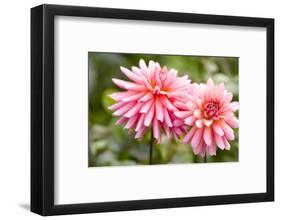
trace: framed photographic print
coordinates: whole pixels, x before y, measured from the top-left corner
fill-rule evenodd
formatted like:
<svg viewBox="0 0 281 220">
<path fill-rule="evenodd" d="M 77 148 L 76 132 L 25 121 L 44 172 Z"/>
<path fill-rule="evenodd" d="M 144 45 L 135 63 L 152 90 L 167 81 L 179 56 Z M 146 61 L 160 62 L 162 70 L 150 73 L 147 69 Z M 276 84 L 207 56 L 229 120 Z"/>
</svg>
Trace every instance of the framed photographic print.
<svg viewBox="0 0 281 220">
<path fill-rule="evenodd" d="M 43 215 L 53 215 L 146 209 L 274 201 L 274 20 L 269 18 L 258 18 L 166 12 L 51 5 L 42 5 L 31 9 L 31 211 Z"/>
</svg>

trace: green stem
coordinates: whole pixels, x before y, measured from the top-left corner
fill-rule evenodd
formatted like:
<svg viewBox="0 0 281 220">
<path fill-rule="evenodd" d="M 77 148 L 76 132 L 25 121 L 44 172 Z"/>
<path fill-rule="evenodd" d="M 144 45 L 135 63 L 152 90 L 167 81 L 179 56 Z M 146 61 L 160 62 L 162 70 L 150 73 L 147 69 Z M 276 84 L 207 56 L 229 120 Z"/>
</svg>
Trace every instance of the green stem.
<svg viewBox="0 0 281 220">
<path fill-rule="evenodd" d="M 150 141 L 149 156 L 149 163 L 150 165 L 153 164 L 153 159 L 152 161 L 153 155 L 153 130 L 151 126 L 151 134 Z"/>
<path fill-rule="evenodd" d="M 204 163 L 207 163 L 207 155 L 205 155 L 204 158 Z"/>
</svg>

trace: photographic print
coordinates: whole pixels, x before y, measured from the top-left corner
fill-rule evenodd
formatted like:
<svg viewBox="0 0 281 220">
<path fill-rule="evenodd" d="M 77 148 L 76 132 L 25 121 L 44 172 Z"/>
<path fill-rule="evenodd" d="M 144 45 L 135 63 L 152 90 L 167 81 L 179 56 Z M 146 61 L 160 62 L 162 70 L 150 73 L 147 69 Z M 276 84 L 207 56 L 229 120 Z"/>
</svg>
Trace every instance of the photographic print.
<svg viewBox="0 0 281 220">
<path fill-rule="evenodd" d="M 89 153 L 89 167 L 102 166 L 193 163 L 226 162 L 238 162 L 239 147 L 238 126 L 239 128 L 238 113 L 239 106 L 238 65 L 239 58 L 235 57 L 191 56 L 111 53 L 89 52 Z"/>
<path fill-rule="evenodd" d="M 31 211 L 44 216 L 67 214 L 74 214 L 212 205 L 274 201 L 274 19 L 205 14 L 134 10 L 110 8 L 82 7 L 44 4 L 31 9 Z M 206 179 L 211 179 L 206 188 Z M 260 172 L 252 172 L 254 167 Z M 258 103 L 259 107 L 252 109 Z"/>
</svg>

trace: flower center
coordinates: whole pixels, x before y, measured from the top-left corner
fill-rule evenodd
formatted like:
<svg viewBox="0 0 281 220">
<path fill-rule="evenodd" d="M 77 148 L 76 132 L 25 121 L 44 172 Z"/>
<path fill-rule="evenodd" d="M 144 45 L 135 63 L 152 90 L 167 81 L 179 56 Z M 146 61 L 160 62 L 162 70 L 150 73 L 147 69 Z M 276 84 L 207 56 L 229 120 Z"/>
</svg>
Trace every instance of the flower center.
<svg viewBox="0 0 281 220">
<path fill-rule="evenodd" d="M 166 67 L 164 67 L 158 72 L 154 73 L 153 77 L 149 80 L 149 82 L 152 88 L 152 93 L 155 95 L 165 94 L 168 95 L 167 89 L 165 88 L 163 88 L 164 83 L 167 78 L 167 71 L 168 71 Z"/>
<path fill-rule="evenodd" d="M 219 102 L 214 100 L 209 100 L 211 101 L 207 101 L 204 106 L 204 111 L 205 117 L 211 118 L 216 117 L 218 116 L 219 106 Z"/>
<path fill-rule="evenodd" d="M 160 92 L 160 87 L 157 85 L 156 85 L 153 90 L 153 94 L 154 94 L 158 95 Z"/>
</svg>

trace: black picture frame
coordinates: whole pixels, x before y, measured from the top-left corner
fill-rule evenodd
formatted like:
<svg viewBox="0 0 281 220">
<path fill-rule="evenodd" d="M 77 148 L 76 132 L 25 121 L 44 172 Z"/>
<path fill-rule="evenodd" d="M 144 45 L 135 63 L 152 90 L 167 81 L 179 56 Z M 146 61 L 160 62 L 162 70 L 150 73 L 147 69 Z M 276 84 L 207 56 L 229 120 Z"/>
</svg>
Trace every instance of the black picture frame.
<svg viewBox="0 0 281 220">
<path fill-rule="evenodd" d="M 31 9 L 31 211 L 45 216 L 50 215 L 70 214 L 100 212 L 164 208 L 242 203 L 274 201 L 274 19 L 268 18 L 259 18 L 182 13 L 152 11 L 132 10 L 105 8 L 50 5 L 41 5 Z M 70 16 L 123 19 L 135 20 L 158 21 L 203 24 L 209 24 L 252 27 L 265 27 L 267 36 L 266 45 L 266 95 L 267 99 L 266 130 L 266 192 L 262 193 L 256 193 L 228 195 L 159 199 L 126 201 L 59 205 L 54 204 L 54 16 Z"/>
</svg>

